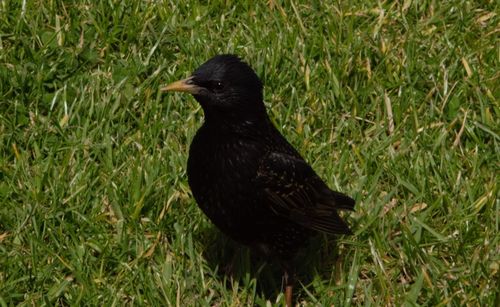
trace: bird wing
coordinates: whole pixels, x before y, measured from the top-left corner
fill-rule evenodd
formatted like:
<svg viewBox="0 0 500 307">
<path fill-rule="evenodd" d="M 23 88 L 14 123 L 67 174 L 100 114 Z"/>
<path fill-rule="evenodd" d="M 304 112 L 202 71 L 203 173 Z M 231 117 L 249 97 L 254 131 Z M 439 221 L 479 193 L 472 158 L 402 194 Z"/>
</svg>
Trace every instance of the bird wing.
<svg viewBox="0 0 500 307">
<path fill-rule="evenodd" d="M 263 191 L 272 211 L 277 214 L 293 221 L 307 228 L 333 234 L 350 234 L 351 232 L 348 226 L 337 213 L 337 209 L 354 210 L 354 200 L 343 194 L 330 190 L 314 171 L 302 158 L 289 154 L 272 152 L 261 159 L 257 174 L 256 180 L 259 187 Z"/>
</svg>

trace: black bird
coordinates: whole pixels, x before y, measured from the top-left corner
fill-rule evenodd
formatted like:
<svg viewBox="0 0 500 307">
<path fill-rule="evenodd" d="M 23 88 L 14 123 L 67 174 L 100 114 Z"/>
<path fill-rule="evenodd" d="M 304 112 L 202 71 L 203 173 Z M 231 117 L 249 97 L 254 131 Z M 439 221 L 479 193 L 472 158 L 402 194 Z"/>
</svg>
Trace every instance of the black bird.
<svg viewBox="0 0 500 307">
<path fill-rule="evenodd" d="M 293 270 L 291 262 L 298 249 L 304 246 L 310 236 L 317 232 L 333 234 L 351 234 L 350 229 L 338 214 L 337 210 L 354 210 L 354 200 L 343 194 L 331 190 L 273 125 L 268 116 L 263 102 L 262 83 L 253 70 L 235 55 L 217 55 L 202 65 L 188 78 L 162 87 L 162 91 L 190 92 L 200 104 L 205 114 L 204 122 L 197 132 L 190 147 L 187 169 L 188 181 L 195 199 L 201 209 L 222 232 L 237 241 L 259 251 L 267 257 L 276 259 L 284 269 L 286 304 L 291 307 Z"/>
</svg>

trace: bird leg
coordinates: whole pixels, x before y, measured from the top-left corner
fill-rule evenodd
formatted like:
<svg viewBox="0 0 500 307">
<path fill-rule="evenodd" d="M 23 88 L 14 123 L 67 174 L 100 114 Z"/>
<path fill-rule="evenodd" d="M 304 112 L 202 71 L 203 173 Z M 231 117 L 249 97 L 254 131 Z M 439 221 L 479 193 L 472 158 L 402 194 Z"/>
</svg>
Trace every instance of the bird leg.
<svg viewBox="0 0 500 307">
<path fill-rule="evenodd" d="M 288 307 L 292 307 L 292 303 L 293 287 L 292 285 L 287 285 L 286 288 L 285 296 L 286 302 L 286 306 Z"/>
<path fill-rule="evenodd" d="M 285 269 L 284 273 L 285 293 L 285 297 L 286 307 L 292 307 L 293 287 L 293 282 L 294 278 L 293 277 L 293 272 L 292 275 L 289 273 L 289 269 Z"/>
<path fill-rule="evenodd" d="M 221 270 L 223 274 L 227 277 L 229 277 L 233 278 L 234 276 L 235 271 L 234 269 L 236 260 L 237 260 L 240 255 L 241 247 L 238 247 L 236 251 L 235 250 L 232 256 L 231 255 L 231 260 L 223 266 Z"/>
</svg>

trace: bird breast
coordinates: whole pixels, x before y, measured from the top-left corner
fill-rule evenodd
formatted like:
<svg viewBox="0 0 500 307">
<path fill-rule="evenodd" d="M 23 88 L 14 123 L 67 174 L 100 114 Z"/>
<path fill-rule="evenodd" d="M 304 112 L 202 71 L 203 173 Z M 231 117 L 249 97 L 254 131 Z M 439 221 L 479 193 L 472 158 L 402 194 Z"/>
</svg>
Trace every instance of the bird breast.
<svg viewBox="0 0 500 307">
<path fill-rule="evenodd" d="M 237 228 L 243 227 L 250 217 L 256 213 L 260 196 L 252 180 L 256 174 L 261 153 L 260 147 L 252 142 L 238 137 L 223 136 L 212 133 L 206 134 L 201 128 L 191 144 L 188 162 L 188 181 L 194 197 L 198 205 L 214 224 L 227 233 L 238 232 Z"/>
</svg>

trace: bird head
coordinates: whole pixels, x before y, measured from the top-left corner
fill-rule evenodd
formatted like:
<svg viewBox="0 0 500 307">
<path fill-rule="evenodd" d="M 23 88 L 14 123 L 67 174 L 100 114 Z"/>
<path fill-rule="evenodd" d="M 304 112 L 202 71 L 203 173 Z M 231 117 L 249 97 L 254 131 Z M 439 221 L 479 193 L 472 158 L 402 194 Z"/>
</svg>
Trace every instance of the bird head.
<svg viewBox="0 0 500 307">
<path fill-rule="evenodd" d="M 217 55 L 203 64 L 193 72 L 191 76 L 185 79 L 177 81 L 161 88 L 161 91 L 171 91 L 186 92 L 192 94 L 202 107 L 206 115 L 207 119 L 212 115 L 219 117 L 233 117 L 250 116 L 265 113 L 265 109 L 262 96 L 262 83 L 256 74 L 248 65 L 235 55 Z"/>
</svg>

